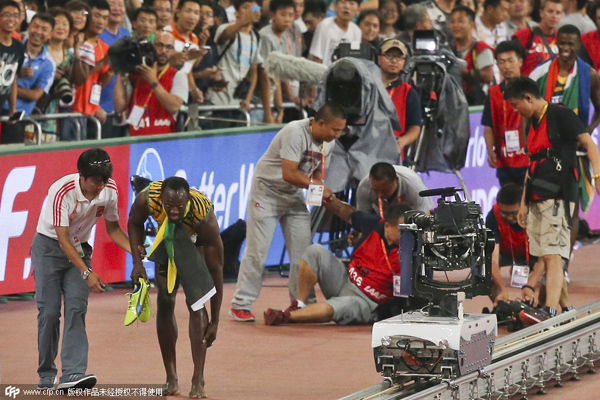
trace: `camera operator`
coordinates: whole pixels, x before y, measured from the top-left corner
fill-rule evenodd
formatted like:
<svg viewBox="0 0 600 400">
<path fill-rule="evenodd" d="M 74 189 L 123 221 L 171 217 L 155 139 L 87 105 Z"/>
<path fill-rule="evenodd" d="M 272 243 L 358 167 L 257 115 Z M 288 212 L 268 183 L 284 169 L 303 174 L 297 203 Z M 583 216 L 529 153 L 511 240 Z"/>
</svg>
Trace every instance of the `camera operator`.
<svg viewBox="0 0 600 400">
<path fill-rule="evenodd" d="M 516 110 L 521 116 L 529 119 L 525 129 L 527 150 L 530 155 L 531 163 L 525 181 L 526 190 L 522 198 L 518 219 L 519 224 L 527 229 L 531 254 L 540 257 L 532 273 L 522 291 L 523 299 L 535 302 L 535 286 L 545 272 L 547 283 L 545 306 L 549 315 L 556 315 L 564 281 L 562 259 L 568 259 L 570 255 L 570 226 L 576 198 L 577 182 L 575 170 L 576 166 L 576 148 L 578 143 L 585 148 L 593 168 L 596 191 L 600 194 L 600 156 L 597 148 L 582 122 L 573 111 L 565 107 L 549 103 L 541 96 L 537 84 L 529 78 L 519 77 L 512 79 L 505 91 L 504 97 Z"/>
<path fill-rule="evenodd" d="M 336 215 L 362 233 L 366 239 L 357 247 L 348 266 L 323 246 L 319 244 L 313 244 L 304 251 L 299 267 L 297 297 L 285 311 L 268 308 L 264 315 L 265 325 L 278 325 L 284 323 L 322 323 L 333 321 L 341 325 L 356 324 L 367 324 L 375 322 L 378 308 L 393 299 L 393 275 L 400 273 L 399 253 L 400 232 L 397 225 L 404 222 L 404 213 L 410 209 L 406 204 L 395 204 L 386 211 L 385 222 L 373 214 L 356 210 L 350 205 L 339 200 L 333 196 L 331 200 L 324 201 L 324 205 L 328 211 Z M 306 305 L 316 282 L 318 283 L 327 301 Z"/>
<path fill-rule="evenodd" d="M 413 49 L 411 47 L 413 34 L 415 30 L 432 30 L 433 26 L 426 7 L 421 3 L 417 3 L 409 6 L 403 12 L 404 31 L 400 34 L 398 38 L 407 45 L 409 52 L 408 57 Z"/>
<path fill-rule="evenodd" d="M 381 71 L 383 84 L 390 95 L 395 106 L 402 130 L 394 131 L 400 152 L 402 160 L 404 160 L 405 148 L 417 140 L 420 134 L 423 123 L 421 108 L 421 103 L 418 95 L 414 88 L 409 84 L 401 80 L 401 75 L 404 69 L 408 52 L 407 48 L 404 43 L 397 39 L 390 39 L 383 42 L 378 60 Z"/>
<path fill-rule="evenodd" d="M 365 178 L 359 183 L 356 194 L 357 200 L 357 211 L 373 212 L 383 217 L 385 210 L 393 204 L 402 203 L 406 203 L 413 209 L 428 213 L 435 207 L 430 197 L 420 197 L 419 192 L 427 189 L 420 177 L 414 171 L 409 168 L 401 166 L 396 166 L 383 162 L 379 162 L 372 166 L 368 177 Z"/>
<path fill-rule="evenodd" d="M 114 96 L 115 110 L 119 113 L 129 110 L 130 135 L 134 136 L 167 133 L 171 133 L 176 131 L 175 123 L 177 114 L 183 103 L 188 101 L 188 79 L 185 73 L 170 66 L 168 61 L 174 52 L 174 37 L 168 32 L 158 32 L 154 40 L 157 61 L 153 66 L 141 65 L 136 66 L 136 74 L 131 74 L 128 79 L 125 75 L 118 74 Z M 132 90 L 126 90 L 127 82 L 131 84 Z"/>
<path fill-rule="evenodd" d="M 56 64 L 44 46 L 50 37 L 55 23 L 54 17 L 46 13 L 37 13 L 29 25 L 28 32 L 28 39 L 25 43 L 25 60 L 17 79 L 17 92 L 16 109 L 24 112 L 25 116 L 29 116 L 44 93 L 48 93 L 53 83 L 56 70 Z M 25 132 L 25 126 L 21 123 L 14 124 L 4 124 L 2 134 L 4 143 L 23 143 Z"/>
</svg>

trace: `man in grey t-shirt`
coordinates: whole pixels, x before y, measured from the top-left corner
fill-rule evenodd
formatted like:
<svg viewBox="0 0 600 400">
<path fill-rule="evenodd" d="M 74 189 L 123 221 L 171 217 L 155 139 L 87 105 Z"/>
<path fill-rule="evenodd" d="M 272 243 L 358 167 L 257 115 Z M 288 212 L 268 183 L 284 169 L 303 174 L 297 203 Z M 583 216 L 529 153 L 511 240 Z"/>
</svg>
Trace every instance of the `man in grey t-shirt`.
<svg viewBox="0 0 600 400">
<path fill-rule="evenodd" d="M 311 243 L 310 216 L 305 203 L 302 189 L 308 188 L 310 184 L 323 184 L 325 168 L 331 155 L 335 139 L 339 137 L 346 124 L 346 116 L 341 106 L 333 103 L 326 103 L 317 113 L 314 118 L 291 122 L 278 132 L 256 166 L 253 177 L 247 212 L 246 246 L 241 261 L 237 283 L 229 315 L 238 321 L 254 321 L 255 318 L 251 311 L 253 302 L 257 299 L 261 289 L 263 272 L 272 237 L 278 221 L 281 225 L 291 263 L 289 282 L 290 297 L 293 301 L 296 296 L 298 267 L 302 253 Z M 325 186 L 322 197 L 326 199 L 332 196 L 331 190 Z"/>
<path fill-rule="evenodd" d="M 434 204 L 430 197 L 423 198 L 419 196 L 419 192 L 427 189 L 420 177 L 412 170 L 406 167 L 400 166 L 394 166 L 388 163 L 380 162 L 372 166 L 368 177 L 364 178 L 359 184 L 357 190 L 357 210 L 374 212 L 381 215 L 386 208 L 391 204 L 400 203 L 405 203 L 413 209 L 428 212 L 434 208 Z"/>
</svg>

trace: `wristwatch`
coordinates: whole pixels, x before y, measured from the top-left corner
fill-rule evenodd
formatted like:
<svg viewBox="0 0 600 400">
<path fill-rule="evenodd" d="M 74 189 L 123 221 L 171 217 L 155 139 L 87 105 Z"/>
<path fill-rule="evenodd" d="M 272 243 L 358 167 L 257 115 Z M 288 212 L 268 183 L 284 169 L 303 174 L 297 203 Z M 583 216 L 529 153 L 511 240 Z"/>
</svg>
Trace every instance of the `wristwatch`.
<svg viewBox="0 0 600 400">
<path fill-rule="evenodd" d="M 88 268 L 88 269 L 82 272 L 81 273 L 83 279 L 86 280 L 87 280 L 90 274 L 91 273 L 93 272 L 91 268 Z"/>
<path fill-rule="evenodd" d="M 154 89 L 158 86 L 159 82 L 157 81 L 150 84 L 150 85 L 152 89 Z"/>
</svg>

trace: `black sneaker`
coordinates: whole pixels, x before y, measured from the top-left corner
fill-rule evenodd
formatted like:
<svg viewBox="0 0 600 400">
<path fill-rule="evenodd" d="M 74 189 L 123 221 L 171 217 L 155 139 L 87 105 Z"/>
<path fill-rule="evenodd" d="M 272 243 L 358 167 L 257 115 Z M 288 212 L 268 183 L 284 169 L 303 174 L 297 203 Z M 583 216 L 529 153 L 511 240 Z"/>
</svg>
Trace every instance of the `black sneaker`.
<svg viewBox="0 0 600 400">
<path fill-rule="evenodd" d="M 81 374 L 73 374 L 66 376 L 62 376 L 59 383 L 57 387 L 58 390 L 71 389 L 90 389 L 94 387 L 97 381 L 97 377 L 92 374 L 87 375 Z"/>
</svg>

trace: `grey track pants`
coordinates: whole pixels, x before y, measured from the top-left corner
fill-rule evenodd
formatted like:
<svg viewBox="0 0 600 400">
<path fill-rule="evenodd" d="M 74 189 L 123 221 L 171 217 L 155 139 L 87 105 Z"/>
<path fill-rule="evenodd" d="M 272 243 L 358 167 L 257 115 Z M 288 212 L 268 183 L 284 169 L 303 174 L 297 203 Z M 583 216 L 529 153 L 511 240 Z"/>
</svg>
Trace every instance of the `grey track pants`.
<svg viewBox="0 0 600 400">
<path fill-rule="evenodd" d="M 258 298 L 262 285 L 263 274 L 266 260 L 276 226 L 280 223 L 290 259 L 290 267 L 289 286 L 290 300 L 295 300 L 297 291 L 298 267 L 304 250 L 311 244 L 310 216 L 303 199 L 295 196 L 278 197 L 274 198 L 272 194 L 266 194 L 265 189 L 261 189 L 262 183 L 258 182 L 258 187 L 253 187 L 248 204 L 247 217 L 246 246 L 241 260 L 237 284 L 232 303 L 234 309 L 251 310 L 253 302 Z"/>
<path fill-rule="evenodd" d="M 38 309 L 38 342 L 39 360 L 38 373 L 40 377 L 52 377 L 58 375 L 55 361 L 58 351 L 62 296 L 64 296 L 64 326 L 61 353 L 62 375 L 79 374 L 84 374 L 87 368 L 88 352 L 88 342 L 85 326 L 85 319 L 90 289 L 77 268 L 72 265 L 60 247 L 58 241 L 37 233 L 34 237 L 31 252 L 36 292 L 35 297 Z M 85 254 L 84 261 L 90 268 L 92 248 L 88 245 L 82 244 Z"/>
</svg>

